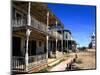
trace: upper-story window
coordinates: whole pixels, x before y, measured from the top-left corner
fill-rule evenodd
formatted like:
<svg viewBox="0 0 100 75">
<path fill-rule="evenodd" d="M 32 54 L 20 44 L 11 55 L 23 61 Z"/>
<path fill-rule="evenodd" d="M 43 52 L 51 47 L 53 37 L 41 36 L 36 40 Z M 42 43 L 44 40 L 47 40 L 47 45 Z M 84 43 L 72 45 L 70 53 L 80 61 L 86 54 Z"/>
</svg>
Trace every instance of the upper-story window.
<svg viewBox="0 0 100 75">
<path fill-rule="evenodd" d="M 27 16 L 22 12 L 14 8 L 13 9 L 13 13 L 12 18 L 14 22 L 15 25 L 25 25 L 27 22 Z"/>
<path fill-rule="evenodd" d="M 15 14 L 16 21 L 18 25 L 21 25 L 23 23 L 22 19 L 23 21 L 23 16 L 20 12 L 16 11 Z"/>
<path fill-rule="evenodd" d="M 23 16 L 23 13 L 19 12 L 21 11 L 15 10 L 15 16 L 18 20 L 19 17 L 20 20 Z"/>
</svg>

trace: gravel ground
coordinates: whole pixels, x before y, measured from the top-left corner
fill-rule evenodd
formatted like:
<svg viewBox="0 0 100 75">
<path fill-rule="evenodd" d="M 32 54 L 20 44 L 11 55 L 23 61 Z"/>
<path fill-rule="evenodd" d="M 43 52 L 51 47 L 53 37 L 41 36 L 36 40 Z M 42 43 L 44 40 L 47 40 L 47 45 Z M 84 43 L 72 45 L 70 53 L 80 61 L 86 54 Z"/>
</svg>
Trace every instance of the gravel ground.
<svg viewBox="0 0 100 75">
<path fill-rule="evenodd" d="M 80 63 L 76 63 L 73 65 L 75 65 L 80 69 L 95 69 L 96 67 L 95 63 L 96 65 L 96 58 L 95 60 L 96 54 L 95 56 L 95 51 L 89 51 L 87 52 L 81 52 L 77 54 L 78 56 L 77 61 L 80 61 Z"/>
</svg>

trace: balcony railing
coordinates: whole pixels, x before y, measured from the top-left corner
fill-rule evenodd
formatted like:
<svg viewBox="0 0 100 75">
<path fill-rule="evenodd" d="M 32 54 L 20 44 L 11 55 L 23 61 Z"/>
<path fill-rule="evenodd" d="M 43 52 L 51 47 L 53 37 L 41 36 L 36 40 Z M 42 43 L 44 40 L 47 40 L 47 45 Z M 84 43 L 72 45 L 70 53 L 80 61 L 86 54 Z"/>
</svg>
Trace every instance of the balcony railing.
<svg viewBox="0 0 100 75">
<path fill-rule="evenodd" d="M 43 54 L 41 55 L 29 56 L 28 64 L 29 62 L 28 67 L 29 68 L 30 68 L 34 67 L 38 65 L 45 64 L 47 62 L 46 59 L 46 54 Z M 15 56 L 13 56 L 12 61 L 12 69 L 15 70 L 25 70 L 25 57 Z"/>
<path fill-rule="evenodd" d="M 60 40 L 64 38 L 63 37 L 62 34 L 57 33 L 58 40 L 59 38 Z"/>
<path fill-rule="evenodd" d="M 41 31 L 47 32 L 46 31 L 46 25 L 41 22 L 40 22 L 34 18 L 32 16 L 31 21 L 31 26 Z M 12 22 L 12 26 L 15 27 L 19 27 L 27 25 L 27 19 L 19 18 L 15 18 L 17 19 L 13 19 Z"/>
<path fill-rule="evenodd" d="M 22 18 L 17 19 L 19 18 L 15 19 L 13 19 L 12 22 L 12 27 L 18 27 L 25 26 L 27 24 L 27 20 Z"/>
<path fill-rule="evenodd" d="M 55 37 L 59 39 L 62 39 L 62 35 L 58 33 L 57 32 L 57 37 L 56 36 L 56 31 L 51 31 L 47 32 L 46 27 L 46 25 L 44 23 L 40 22 L 34 18 L 32 16 L 31 18 L 31 26 L 41 31 L 48 33 L 54 37 Z M 23 18 L 18 18 L 20 19 L 17 18 L 15 19 L 13 19 L 12 22 L 12 27 L 19 27 L 27 25 L 27 19 Z"/>
<path fill-rule="evenodd" d="M 63 39 L 62 35 L 57 32 L 57 37 L 56 35 L 56 31 L 49 31 L 49 34 L 56 38 L 61 40 L 62 39 Z"/>
<path fill-rule="evenodd" d="M 46 25 L 41 22 L 40 22 L 34 18 L 32 16 L 31 22 L 31 26 L 35 28 L 40 30 L 41 31 L 46 32 Z"/>
</svg>

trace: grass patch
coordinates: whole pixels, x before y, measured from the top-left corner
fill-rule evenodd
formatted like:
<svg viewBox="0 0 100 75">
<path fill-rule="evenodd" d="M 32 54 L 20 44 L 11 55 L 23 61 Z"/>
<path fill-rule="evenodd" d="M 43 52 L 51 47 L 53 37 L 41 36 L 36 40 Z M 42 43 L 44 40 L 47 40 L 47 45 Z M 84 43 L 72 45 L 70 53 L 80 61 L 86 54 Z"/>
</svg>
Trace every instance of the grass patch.
<svg viewBox="0 0 100 75">
<path fill-rule="evenodd" d="M 76 62 L 74 63 L 80 64 L 83 62 L 80 60 L 76 60 Z"/>
<path fill-rule="evenodd" d="M 39 71 L 40 72 L 48 72 L 48 68 L 45 68 Z"/>
</svg>

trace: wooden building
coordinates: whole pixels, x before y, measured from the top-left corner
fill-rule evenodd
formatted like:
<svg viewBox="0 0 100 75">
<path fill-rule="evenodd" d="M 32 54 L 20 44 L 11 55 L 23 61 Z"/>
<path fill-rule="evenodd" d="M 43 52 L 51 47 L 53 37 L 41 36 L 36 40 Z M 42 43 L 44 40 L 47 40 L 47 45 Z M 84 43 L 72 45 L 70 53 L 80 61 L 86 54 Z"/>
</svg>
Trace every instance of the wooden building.
<svg viewBox="0 0 100 75">
<path fill-rule="evenodd" d="M 32 2 L 16 1 L 12 1 L 11 15 L 12 33 L 12 58 L 11 71 L 14 73 L 18 73 L 22 72 L 25 73 L 36 72 L 43 67 L 43 68 L 46 67 L 48 58 L 48 56 L 56 55 L 56 51 L 58 50 L 58 44 L 62 47 L 61 50 L 63 50 L 63 37 L 63 33 L 58 33 L 57 30 L 58 27 L 63 30 L 63 25 L 57 17 L 51 12 L 49 8 L 48 8 L 46 3 Z M 57 41 L 62 41 L 62 42 L 57 43 L 59 42 Z M 37 66 L 37 70 L 36 68 Z"/>
</svg>

